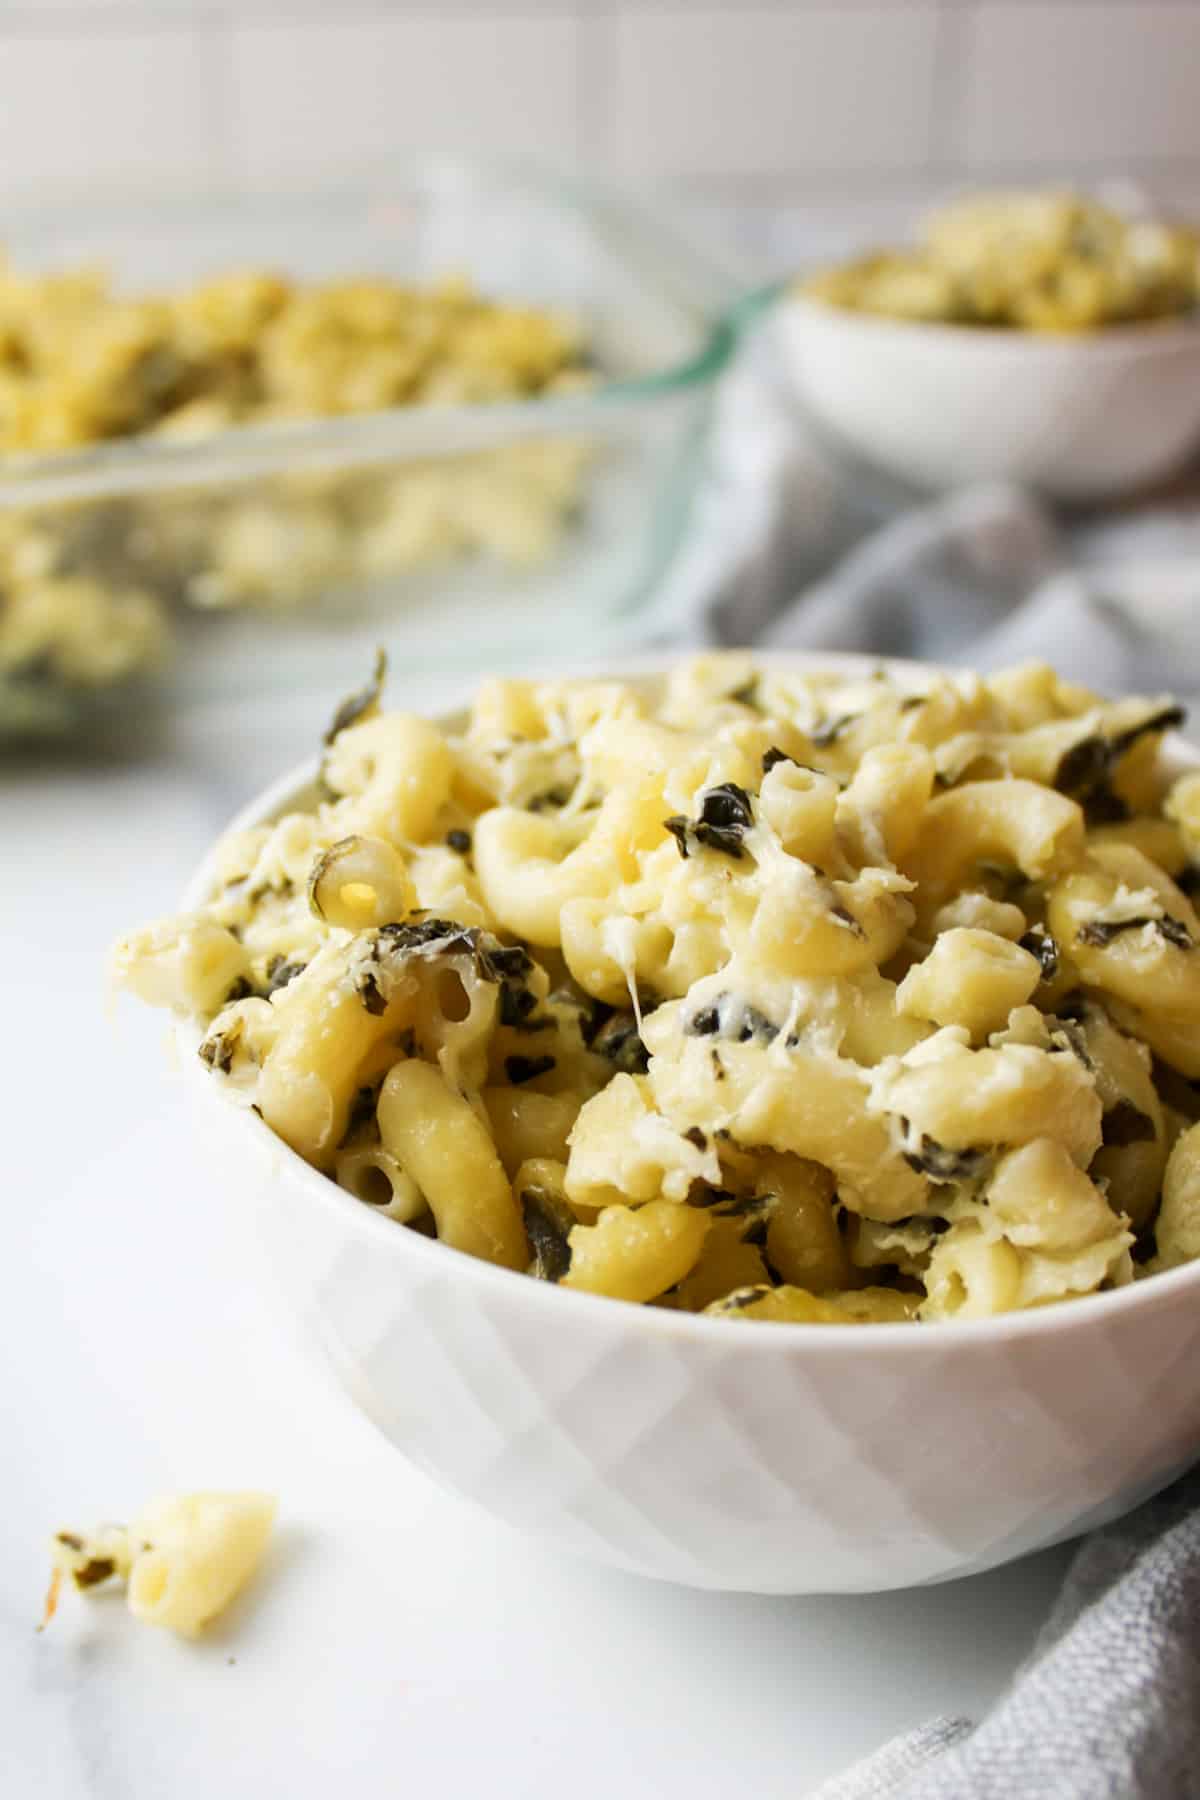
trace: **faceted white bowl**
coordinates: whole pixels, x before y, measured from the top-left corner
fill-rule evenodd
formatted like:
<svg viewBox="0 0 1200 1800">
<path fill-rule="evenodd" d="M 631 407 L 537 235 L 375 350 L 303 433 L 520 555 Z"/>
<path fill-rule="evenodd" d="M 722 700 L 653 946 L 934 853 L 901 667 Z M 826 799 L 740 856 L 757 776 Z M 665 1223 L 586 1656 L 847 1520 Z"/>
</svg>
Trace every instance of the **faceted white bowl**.
<svg viewBox="0 0 1200 1800">
<path fill-rule="evenodd" d="M 188 1026 L 179 1035 L 199 1133 L 221 1155 L 223 1197 L 251 1220 L 302 1334 L 321 1348 L 352 1400 L 407 1457 L 440 1483 L 539 1539 L 639 1573 L 698 1587 L 784 1594 L 875 1591 L 975 1573 L 1109 1520 L 1163 1486 L 1200 1453 L 1200 1264 L 1095 1297 L 998 1319 L 928 1327 L 756 1325 L 681 1315 L 564 1291 L 470 1258 L 380 1217 L 305 1164 L 252 1113 L 229 1104 L 194 1053 L 199 1034 Z M 267 821 L 307 795 L 312 766 L 282 780 L 239 816 L 238 826 Z M 869 671 L 871 659 L 772 656 L 772 664 Z M 199 906 L 211 888 L 207 862 L 190 885 L 183 904 Z"/>
<path fill-rule="evenodd" d="M 980 481 L 1009 480 L 1055 498 L 1079 500 L 1120 495 L 1176 473 L 1200 442 L 1200 322 L 1196 318 L 1110 329 L 1089 335 L 1059 336 L 902 321 L 842 310 L 802 296 L 788 295 L 777 307 L 776 325 L 782 358 L 802 402 L 839 442 L 885 471 L 919 487 L 945 489 Z"/>
</svg>

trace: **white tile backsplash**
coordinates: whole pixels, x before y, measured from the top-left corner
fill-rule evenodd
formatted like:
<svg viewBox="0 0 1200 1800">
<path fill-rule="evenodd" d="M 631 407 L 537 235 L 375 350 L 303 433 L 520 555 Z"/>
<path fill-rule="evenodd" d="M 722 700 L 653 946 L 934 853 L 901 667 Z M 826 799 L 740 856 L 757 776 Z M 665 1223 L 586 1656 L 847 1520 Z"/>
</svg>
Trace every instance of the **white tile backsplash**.
<svg viewBox="0 0 1200 1800">
<path fill-rule="evenodd" d="M 955 145 L 967 165 L 1102 164 L 1110 168 L 1129 160 L 1195 157 L 1200 150 L 1200 7 L 1194 0 L 1097 5 L 1068 0 L 1055 4 L 1014 6 L 993 1 L 975 9 L 967 23 Z"/>
<path fill-rule="evenodd" d="M 231 34 L 233 81 L 233 140 L 242 172 L 253 183 L 384 169 L 392 154 L 425 148 L 539 155 L 552 162 L 571 161 L 580 154 L 580 28 L 575 15 L 420 14 L 395 8 L 387 18 L 327 22 L 233 23 Z"/>
<path fill-rule="evenodd" d="M 40 35 L 28 32 L 6 32 L 0 12 L 0 200 L 27 202 L 105 187 L 120 190 L 209 185 L 229 176 L 226 123 L 228 71 L 220 38 L 196 25 L 174 30 L 130 29 Z"/>
<path fill-rule="evenodd" d="M 921 165 L 929 156 L 938 8 L 933 5 L 699 9 L 629 4 L 617 9 L 613 99 L 609 124 L 614 162 L 629 174 L 752 174 L 802 170 Z"/>
<path fill-rule="evenodd" d="M 384 177 L 390 156 L 423 147 L 531 155 L 555 164 L 580 160 L 626 182 L 677 185 L 694 203 L 763 214 L 791 203 L 833 221 L 980 179 L 1122 173 L 1200 203 L 1200 0 L 0 0 L 0 203 L 30 205 L 64 194 L 241 183 L 266 187 Z"/>
</svg>

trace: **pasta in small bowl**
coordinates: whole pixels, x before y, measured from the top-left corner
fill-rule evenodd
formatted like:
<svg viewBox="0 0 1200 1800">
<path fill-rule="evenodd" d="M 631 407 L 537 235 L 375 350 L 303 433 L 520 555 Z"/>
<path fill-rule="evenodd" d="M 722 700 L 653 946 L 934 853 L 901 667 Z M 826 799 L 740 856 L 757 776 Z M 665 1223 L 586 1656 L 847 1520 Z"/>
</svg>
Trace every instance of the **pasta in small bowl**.
<svg viewBox="0 0 1200 1800">
<path fill-rule="evenodd" d="M 197 873 L 180 915 L 128 935 L 114 953 L 119 982 L 178 1015 L 184 1062 L 233 1202 L 256 1220 L 274 1271 L 356 1402 L 414 1462 L 509 1522 L 628 1569 L 699 1586 L 769 1592 L 877 1590 L 974 1572 L 1082 1530 L 1165 1484 L 1200 1445 L 1200 971 L 1200 772 L 1173 735 L 1183 716 L 1166 698 L 1106 701 L 1036 665 L 985 678 L 863 659 L 726 653 L 597 678 L 484 682 L 470 710 L 438 722 L 381 709 L 382 674 L 338 711 L 319 759 L 248 807 Z"/>
<path fill-rule="evenodd" d="M 784 365 L 808 414 L 848 451 L 918 489 L 945 489 L 973 481 L 1010 480 L 1067 501 L 1114 496 L 1175 475 L 1200 443 L 1200 266 L 1195 233 L 1153 218 L 1126 218 L 1082 194 L 1037 192 L 970 195 L 932 214 L 913 249 L 871 252 L 850 263 L 814 272 L 788 289 L 777 308 L 777 337 Z"/>
</svg>

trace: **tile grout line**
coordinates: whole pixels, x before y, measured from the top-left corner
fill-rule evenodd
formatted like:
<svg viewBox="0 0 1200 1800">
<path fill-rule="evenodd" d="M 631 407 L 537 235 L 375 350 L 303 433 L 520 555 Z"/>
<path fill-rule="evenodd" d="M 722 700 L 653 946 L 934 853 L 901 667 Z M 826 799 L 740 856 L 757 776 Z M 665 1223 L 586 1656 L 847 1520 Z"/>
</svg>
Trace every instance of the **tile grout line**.
<svg viewBox="0 0 1200 1800">
<path fill-rule="evenodd" d="M 492 17 L 549 18 L 571 13 L 582 19 L 611 14 L 610 0 L 595 0 L 581 9 L 577 0 L 440 0 L 404 0 L 399 6 L 384 0 L 346 0 L 331 22 L 328 0 L 197 0 L 176 9 L 147 0 L 122 0 L 101 10 L 81 5 L 60 6 L 49 12 L 24 0 L 0 0 L 0 31 L 48 38 L 119 35 L 136 31 L 174 33 L 237 22 L 259 27 L 340 23 L 352 24 L 401 18 Z M 752 0 L 751 9 L 765 14 L 857 11 L 916 12 L 933 7 L 950 15 L 972 12 L 980 0 Z M 723 10 L 718 0 L 655 0 L 653 11 L 685 15 Z M 1095 8 L 1116 13 L 1132 13 L 1144 0 L 1059 0 L 1069 10 Z M 1045 0 L 981 0 L 990 10 L 1001 12 L 1032 11 Z M 1193 8 L 1196 0 L 1154 0 L 1157 6 L 1185 13 Z"/>
<path fill-rule="evenodd" d="M 71 41 L 109 40 L 137 36 L 177 37 L 193 36 L 200 40 L 228 23 L 230 14 L 217 5 L 200 3 L 173 10 L 140 6 L 132 10 L 119 5 L 111 10 L 79 12 L 72 8 L 53 11 L 7 11 L 0 0 L 0 43 L 6 35 L 16 40 Z"/>
<path fill-rule="evenodd" d="M 929 166 L 896 173 L 885 167 L 826 171 L 816 176 L 802 169 L 731 176 L 710 170 L 665 178 L 646 176 L 628 183 L 633 193 L 695 206 L 761 212 L 835 208 L 903 202 L 922 207 L 937 201 L 939 186 L 967 175 L 978 184 L 1011 180 L 1047 180 L 1062 172 L 1057 164 L 1037 163 L 1019 167 L 989 165 L 967 171 L 960 166 Z M 86 176 L 55 181 L 49 189 L 43 180 L 9 186 L 0 183 L 0 199 L 14 217 L 39 216 L 48 205 L 57 210 L 76 205 L 84 209 L 108 198 L 129 196 L 127 181 L 97 184 Z M 249 185 L 259 194 L 338 196 L 354 185 L 376 195 L 388 192 L 392 162 L 387 156 L 375 156 L 342 170 L 315 187 L 308 173 L 296 172 Z M 1122 165 L 1122 172 L 1149 183 L 1187 181 L 1191 189 L 1200 186 L 1200 155 L 1193 157 L 1141 159 Z M 214 191 L 214 179 L 183 175 L 153 189 L 168 198 L 207 197 Z M 236 159 L 227 185 L 245 185 L 247 177 Z M 1100 178 L 1113 172 L 1110 164 L 1099 164 L 1087 173 Z"/>
<path fill-rule="evenodd" d="M 917 191 L 933 181 L 963 175 L 985 183 L 1049 178 L 1060 168 L 1057 158 L 1042 158 L 1018 165 L 990 162 L 968 170 L 962 162 L 951 159 L 900 169 L 884 164 L 824 169 L 816 173 L 801 166 L 750 173 L 730 173 L 715 169 L 697 169 L 667 177 L 647 177 L 660 191 L 672 189 L 716 204 L 787 205 L 790 197 L 800 202 L 835 203 L 842 199 L 856 202 Z M 1133 175 L 1200 180 L 1200 149 L 1195 155 L 1137 157 L 1128 163 Z M 1111 168 L 1107 162 L 1095 162 L 1090 172 L 1099 175 Z"/>
<path fill-rule="evenodd" d="M 595 169 L 610 166 L 615 150 L 612 128 L 615 114 L 616 0 L 593 0 L 591 6 L 577 6 L 576 76 L 578 92 L 577 154 L 583 168 Z"/>
<path fill-rule="evenodd" d="M 214 99 L 214 117 L 212 129 L 215 168 L 219 178 L 232 188 L 239 188 L 244 184 L 245 173 L 242 163 L 234 65 L 233 20 L 227 16 L 216 21 L 210 34 Z"/>
<path fill-rule="evenodd" d="M 963 97 L 968 53 L 967 20 L 974 7 L 963 0 L 939 0 L 932 83 L 930 130 L 928 148 L 928 165 L 931 172 L 941 172 L 960 164 L 953 147 L 962 137 Z"/>
</svg>

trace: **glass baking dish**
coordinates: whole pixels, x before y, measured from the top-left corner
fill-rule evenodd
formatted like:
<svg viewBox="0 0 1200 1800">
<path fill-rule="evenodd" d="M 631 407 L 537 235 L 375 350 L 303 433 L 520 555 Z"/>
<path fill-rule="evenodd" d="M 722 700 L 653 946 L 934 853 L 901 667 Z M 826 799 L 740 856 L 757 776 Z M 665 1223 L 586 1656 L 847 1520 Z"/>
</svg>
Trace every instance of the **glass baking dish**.
<svg viewBox="0 0 1200 1800">
<path fill-rule="evenodd" d="M 0 459 L 0 563 L 50 585 L 23 604 L 23 633 L 0 573 L 0 738 L 80 724 L 116 706 L 125 719 L 141 708 L 358 680 L 378 643 L 402 670 L 505 664 L 541 652 L 628 641 L 685 529 L 714 388 L 736 338 L 729 283 L 659 219 L 579 183 L 511 165 L 432 157 L 401 168 L 385 194 L 207 201 L 34 218 L 6 235 L 7 260 L 19 271 L 105 266 L 120 292 L 179 290 L 203 276 L 238 268 L 271 268 L 304 280 L 377 275 L 421 283 L 463 274 L 488 298 L 565 310 L 580 320 L 594 373 L 586 390 L 490 404 L 395 407 L 385 411 L 237 426 L 201 438 L 130 437 L 67 452 Z"/>
</svg>

